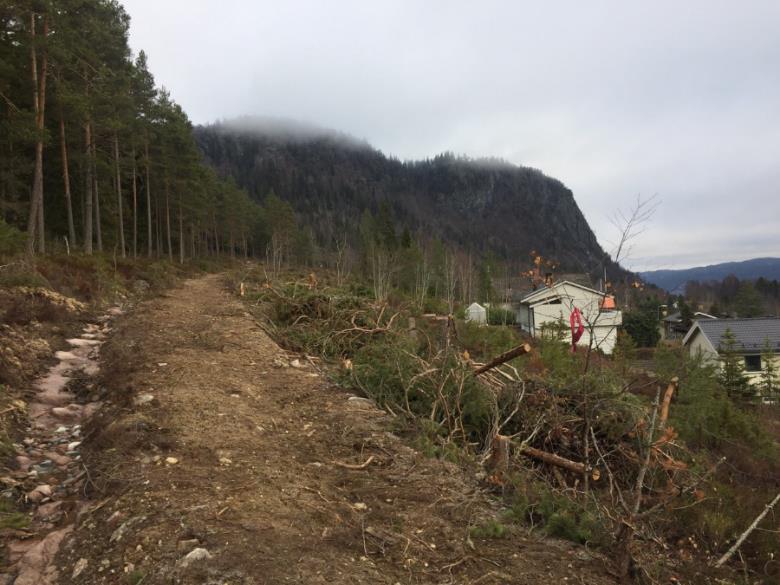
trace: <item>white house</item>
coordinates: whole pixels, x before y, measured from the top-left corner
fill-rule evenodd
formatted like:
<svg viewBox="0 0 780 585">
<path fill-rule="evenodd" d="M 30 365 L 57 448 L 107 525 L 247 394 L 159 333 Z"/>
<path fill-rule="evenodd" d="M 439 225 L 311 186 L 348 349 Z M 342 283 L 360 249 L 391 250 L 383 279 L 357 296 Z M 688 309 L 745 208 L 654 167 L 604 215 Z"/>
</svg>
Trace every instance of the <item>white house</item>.
<svg viewBox="0 0 780 585">
<path fill-rule="evenodd" d="M 593 337 L 592 346 L 606 354 L 612 354 L 617 338 L 617 331 L 622 323 L 622 312 L 615 309 L 613 298 L 605 293 L 571 281 L 560 281 L 549 287 L 544 287 L 530 293 L 522 298 L 517 313 L 519 323 L 522 329 L 534 336 L 540 336 L 543 329 L 562 322 L 565 326 L 565 339 L 571 341 L 570 316 L 576 307 L 581 313 L 585 330 L 577 345 L 588 347 Z"/>
<path fill-rule="evenodd" d="M 480 324 L 487 324 L 487 315 L 486 308 L 475 302 L 467 308 L 466 313 L 466 321 L 474 322 Z"/>
<path fill-rule="evenodd" d="M 699 320 L 694 322 L 682 341 L 684 347 L 688 348 L 691 356 L 701 355 L 710 364 L 719 364 L 721 340 L 728 328 L 735 337 L 735 349 L 744 359 L 745 372 L 750 383 L 755 383 L 760 379 L 762 370 L 767 366 L 763 362 L 762 354 L 767 339 L 772 349 L 774 363 L 780 372 L 780 318 L 740 318 L 735 319 Z"/>
</svg>

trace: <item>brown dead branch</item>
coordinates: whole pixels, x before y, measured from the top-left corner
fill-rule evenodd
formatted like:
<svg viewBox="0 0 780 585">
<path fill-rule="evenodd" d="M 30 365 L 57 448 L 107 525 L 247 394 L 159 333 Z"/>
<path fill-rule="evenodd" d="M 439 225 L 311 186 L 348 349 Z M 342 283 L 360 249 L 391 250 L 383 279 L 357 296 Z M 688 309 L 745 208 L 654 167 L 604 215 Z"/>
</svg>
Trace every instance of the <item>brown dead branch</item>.
<svg viewBox="0 0 780 585">
<path fill-rule="evenodd" d="M 552 453 L 546 452 L 523 444 L 520 449 L 521 454 L 554 466 L 565 469 L 577 474 L 582 475 L 589 471 L 585 464 L 573 461 Z"/>
<path fill-rule="evenodd" d="M 474 375 L 477 376 L 486 372 L 517 357 L 530 353 L 531 349 L 530 345 L 526 343 L 516 347 L 498 356 L 486 364 L 477 368 L 474 372 Z"/>
<path fill-rule="evenodd" d="M 374 460 L 374 455 L 368 457 L 366 461 L 360 464 L 351 464 L 338 461 L 333 461 L 333 464 L 346 469 L 353 470 L 363 470 L 367 468 Z"/>
<path fill-rule="evenodd" d="M 379 326 L 384 310 L 384 306 L 383 306 L 376 320 L 378 326 L 372 328 L 361 327 L 355 323 L 358 313 L 352 316 L 350 322 L 354 325 L 350 328 L 339 331 L 333 334 L 333 338 L 351 333 L 356 333 L 370 335 L 388 332 L 391 328 L 394 321 L 400 313 L 396 313 L 390 317 L 388 323 L 384 326 Z"/>
<path fill-rule="evenodd" d="M 591 426 L 590 431 L 594 447 L 602 464 L 606 470 L 608 475 L 610 494 L 614 490 L 616 491 L 618 500 L 626 513 L 630 510 L 625 500 L 620 486 L 616 481 L 611 469 L 607 462 L 604 454 L 601 450 L 598 441 L 597 443 L 595 432 Z"/>
<path fill-rule="evenodd" d="M 678 386 L 679 379 L 675 376 L 671 380 L 665 392 L 661 408 L 659 423 L 659 429 L 663 431 L 666 425 L 668 419 L 671 400 Z"/>
</svg>

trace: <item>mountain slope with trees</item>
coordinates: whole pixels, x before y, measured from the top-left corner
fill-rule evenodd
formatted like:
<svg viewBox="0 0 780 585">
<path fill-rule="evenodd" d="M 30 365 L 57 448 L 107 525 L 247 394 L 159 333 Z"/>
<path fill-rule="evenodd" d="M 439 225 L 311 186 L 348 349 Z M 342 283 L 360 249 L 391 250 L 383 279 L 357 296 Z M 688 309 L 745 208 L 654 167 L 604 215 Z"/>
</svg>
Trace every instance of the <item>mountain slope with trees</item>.
<svg viewBox="0 0 780 585">
<path fill-rule="evenodd" d="M 376 215 L 385 204 L 398 231 L 407 230 L 415 239 L 438 238 L 446 245 L 484 257 L 491 256 L 514 264 L 513 268 L 527 266 L 532 249 L 557 261 L 567 270 L 598 272 L 607 257 L 579 209 L 571 191 L 560 182 L 535 169 L 520 167 L 495 159 L 475 160 L 446 153 L 427 160 L 402 162 L 348 136 L 294 122 L 260 118 L 245 118 L 194 129 L 196 139 L 206 158 L 223 177 L 231 177 L 256 200 L 262 200 L 271 192 L 290 203 L 320 246 L 329 247 L 344 234 L 358 241 L 358 218 L 366 211 Z"/>
</svg>

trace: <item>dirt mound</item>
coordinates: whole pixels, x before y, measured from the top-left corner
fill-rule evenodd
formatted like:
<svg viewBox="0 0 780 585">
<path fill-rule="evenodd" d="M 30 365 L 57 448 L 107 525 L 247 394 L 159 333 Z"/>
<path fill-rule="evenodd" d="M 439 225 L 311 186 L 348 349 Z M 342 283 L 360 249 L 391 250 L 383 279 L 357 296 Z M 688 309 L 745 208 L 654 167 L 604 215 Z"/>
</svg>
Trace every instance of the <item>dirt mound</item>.
<svg viewBox="0 0 780 585">
<path fill-rule="evenodd" d="M 0 371 L 0 382 L 17 388 L 30 381 L 42 370 L 52 353 L 53 345 L 57 339 L 61 343 L 65 329 L 71 328 L 73 322 L 87 311 L 86 305 L 72 298 L 42 287 L 15 287 L 0 290 Z"/>
<path fill-rule="evenodd" d="M 39 287 L 17 287 L 9 291 L 13 294 L 18 295 L 34 300 L 47 303 L 55 306 L 62 307 L 70 313 L 75 313 L 82 312 L 87 310 L 87 306 L 83 303 L 73 298 L 69 297 L 47 288 Z"/>
<path fill-rule="evenodd" d="M 47 340 L 21 328 L 2 324 L 0 328 L 0 383 L 18 387 L 24 380 L 31 380 L 40 368 L 40 363 L 50 357 L 52 353 L 51 346 Z"/>
</svg>

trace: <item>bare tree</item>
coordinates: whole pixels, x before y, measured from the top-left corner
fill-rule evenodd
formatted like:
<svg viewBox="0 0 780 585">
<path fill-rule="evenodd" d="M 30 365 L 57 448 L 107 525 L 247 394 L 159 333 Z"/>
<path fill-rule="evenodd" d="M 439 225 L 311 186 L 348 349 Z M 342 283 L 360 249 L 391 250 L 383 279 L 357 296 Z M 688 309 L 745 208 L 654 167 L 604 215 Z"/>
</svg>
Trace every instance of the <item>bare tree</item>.
<svg viewBox="0 0 780 585">
<path fill-rule="evenodd" d="M 617 230 L 618 236 L 611 255 L 612 261 L 616 265 L 627 260 L 633 247 L 634 241 L 647 230 L 650 222 L 660 204 L 657 194 L 645 199 L 638 195 L 632 207 L 626 211 L 618 209 L 609 220 Z M 599 307 L 589 307 L 585 321 L 585 326 L 589 336 L 589 341 L 584 371 L 588 371 L 591 361 L 592 351 L 601 347 L 617 329 L 618 325 L 615 321 L 599 340 L 596 334 L 596 327 L 605 314 L 613 312 L 606 307 L 605 301 L 607 296 L 608 282 L 606 278 L 606 267 L 604 267 L 605 280 L 603 284 L 605 294 L 599 303 Z"/>
<path fill-rule="evenodd" d="M 393 261 L 391 252 L 378 245 L 373 245 L 368 251 L 368 256 L 371 272 L 371 279 L 374 297 L 378 301 L 382 301 L 386 300 L 390 290 L 391 276 Z"/>
<path fill-rule="evenodd" d="M 635 240 L 647 230 L 650 221 L 657 210 L 661 202 L 657 194 L 644 199 L 639 193 L 632 207 L 626 211 L 617 209 L 609 220 L 617 230 L 619 235 L 611 255 L 615 264 L 628 259 Z"/>
<path fill-rule="evenodd" d="M 349 273 L 348 260 L 349 262 L 347 236 L 345 232 L 340 238 L 335 239 L 336 251 L 335 263 L 337 286 L 341 287 L 347 274 Z"/>
<path fill-rule="evenodd" d="M 432 275 L 432 269 L 429 257 L 429 249 L 421 243 L 420 248 L 421 251 L 419 259 L 415 267 L 414 298 L 415 302 L 421 310 L 424 306 L 431 283 Z"/>
<path fill-rule="evenodd" d="M 450 315 L 454 312 L 454 304 L 458 282 L 457 271 L 457 260 L 455 254 L 449 250 L 445 252 L 443 269 L 444 275 L 445 294 L 448 306 L 448 311 Z"/>
</svg>

